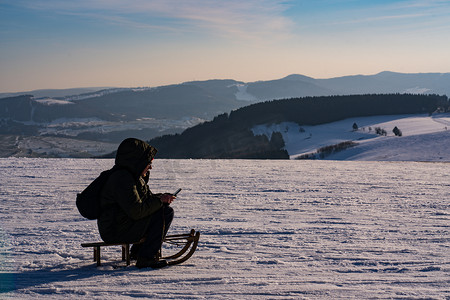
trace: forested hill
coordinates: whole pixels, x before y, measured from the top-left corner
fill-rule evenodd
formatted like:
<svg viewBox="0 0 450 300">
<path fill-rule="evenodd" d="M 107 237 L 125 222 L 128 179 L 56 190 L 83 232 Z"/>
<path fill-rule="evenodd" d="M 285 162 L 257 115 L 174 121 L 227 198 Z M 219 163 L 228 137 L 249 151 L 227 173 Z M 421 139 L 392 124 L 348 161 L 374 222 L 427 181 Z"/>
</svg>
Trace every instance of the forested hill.
<svg viewBox="0 0 450 300">
<path fill-rule="evenodd" d="M 256 125 L 286 122 L 294 122 L 300 125 L 317 125 L 354 117 L 384 115 L 431 113 L 437 110 L 449 110 L 449 100 L 446 96 L 430 95 L 396 94 L 386 95 L 361 95 L 314 97 L 296 98 L 258 103 L 235 110 L 228 114 L 219 115 L 212 120 L 187 129 L 181 134 L 161 136 L 148 142 L 159 149 L 158 157 L 163 158 L 272 158 L 287 159 L 290 155 L 283 149 L 284 143 L 281 134 L 274 133 L 270 140 L 264 136 L 254 136 L 251 128 Z"/>
</svg>

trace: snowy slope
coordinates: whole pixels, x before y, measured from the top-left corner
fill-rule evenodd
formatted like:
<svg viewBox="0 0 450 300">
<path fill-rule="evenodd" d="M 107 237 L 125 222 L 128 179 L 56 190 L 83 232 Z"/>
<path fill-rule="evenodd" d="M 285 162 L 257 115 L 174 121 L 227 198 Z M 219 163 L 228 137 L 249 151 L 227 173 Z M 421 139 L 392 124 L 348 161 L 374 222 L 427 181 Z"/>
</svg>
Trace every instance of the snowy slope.
<svg viewBox="0 0 450 300">
<path fill-rule="evenodd" d="M 75 195 L 103 170 L 112 166 L 114 160 L 60 159 L 27 159 L 9 158 L 0 160 L 0 299 L 304 299 L 450 299 L 450 293 L 450 188 L 448 163 L 387 162 L 229 160 L 155 160 L 149 185 L 154 192 L 174 191 L 178 187 L 184 188 L 173 205 L 176 216 L 170 232 L 179 233 L 195 228 L 202 233 L 198 250 L 190 260 L 182 265 L 156 270 L 127 267 L 120 263 L 120 247 L 102 252 L 103 266 L 96 268 L 92 258 L 92 250 L 82 248 L 79 243 L 99 240 L 95 221 L 86 220 L 78 215 L 74 203 Z"/>
<path fill-rule="evenodd" d="M 431 115 L 405 115 L 362 117 L 348 119 L 332 123 L 314 126 L 302 126 L 292 123 L 282 123 L 269 126 L 260 125 L 253 128 L 254 134 L 265 134 L 269 139 L 273 131 L 281 132 L 286 143 L 285 147 L 292 159 L 308 153 L 315 153 L 318 148 L 336 144 L 347 141 L 355 141 L 358 145 L 336 154 L 326 157 L 326 159 L 341 160 L 394 160 L 417 161 L 450 161 L 450 113 Z M 377 135 L 374 130 L 378 127 L 388 132 L 386 136 Z M 392 131 L 395 126 L 402 131 L 402 137 L 396 137 Z M 352 127 L 355 122 L 360 128 L 355 132 Z"/>
</svg>

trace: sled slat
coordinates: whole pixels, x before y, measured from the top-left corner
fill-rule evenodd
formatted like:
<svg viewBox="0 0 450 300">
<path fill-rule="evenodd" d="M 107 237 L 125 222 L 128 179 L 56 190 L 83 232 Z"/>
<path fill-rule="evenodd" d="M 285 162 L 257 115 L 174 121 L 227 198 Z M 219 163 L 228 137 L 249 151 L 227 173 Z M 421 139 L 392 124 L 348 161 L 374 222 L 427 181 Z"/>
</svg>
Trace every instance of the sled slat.
<svg viewBox="0 0 450 300">
<path fill-rule="evenodd" d="M 197 247 L 199 237 L 199 233 L 192 229 L 190 233 L 186 234 L 169 235 L 165 237 L 164 242 L 172 244 L 177 244 L 184 245 L 180 251 L 172 255 L 166 257 L 162 257 L 162 259 L 170 259 L 169 265 L 179 264 L 185 261 L 192 256 L 195 251 Z M 122 252 L 122 261 L 125 261 L 127 266 L 131 265 L 130 264 L 130 243 L 116 243 L 94 242 L 89 243 L 82 243 L 81 246 L 86 248 L 93 247 L 93 258 L 97 266 L 101 266 L 101 247 L 121 246 Z M 139 241 L 131 244 L 139 244 L 144 242 L 144 239 Z M 180 258 L 184 253 L 188 253 L 184 257 Z"/>
<path fill-rule="evenodd" d="M 103 242 L 94 242 L 92 243 L 82 243 L 81 246 L 84 247 L 91 247 L 93 248 L 94 256 L 94 260 L 99 267 L 101 264 L 101 260 L 100 255 L 101 251 L 101 247 L 117 246 L 121 246 L 122 248 L 122 261 L 126 261 L 126 266 L 130 265 L 130 244 L 126 243 L 111 243 L 111 244 Z"/>
</svg>

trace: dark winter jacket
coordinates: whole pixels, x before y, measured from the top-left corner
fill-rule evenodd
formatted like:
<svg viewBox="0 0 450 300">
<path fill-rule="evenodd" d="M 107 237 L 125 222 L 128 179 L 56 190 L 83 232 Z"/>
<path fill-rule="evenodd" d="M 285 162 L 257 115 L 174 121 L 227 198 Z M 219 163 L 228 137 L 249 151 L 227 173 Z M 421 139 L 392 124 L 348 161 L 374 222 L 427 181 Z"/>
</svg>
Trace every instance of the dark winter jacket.
<svg viewBox="0 0 450 300">
<path fill-rule="evenodd" d="M 158 195 L 152 194 L 146 182 L 141 175 L 145 168 L 152 160 L 156 153 L 156 149 L 141 140 L 131 138 L 123 141 L 118 148 L 116 156 L 114 169 L 116 170 L 109 178 L 102 192 L 101 201 L 101 214 L 97 221 L 98 226 L 101 237 L 106 243 L 130 243 L 138 241 L 144 236 L 153 213 L 160 209 L 163 205 Z"/>
</svg>

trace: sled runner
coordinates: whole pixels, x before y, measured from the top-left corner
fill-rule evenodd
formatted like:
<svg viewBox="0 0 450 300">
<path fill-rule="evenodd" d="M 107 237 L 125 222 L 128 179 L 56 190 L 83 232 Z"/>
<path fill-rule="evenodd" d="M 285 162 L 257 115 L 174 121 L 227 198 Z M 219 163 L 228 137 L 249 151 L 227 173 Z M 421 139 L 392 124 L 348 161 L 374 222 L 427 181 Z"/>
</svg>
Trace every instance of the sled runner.
<svg viewBox="0 0 450 300">
<path fill-rule="evenodd" d="M 172 248 L 178 248 L 182 247 L 183 248 L 173 255 L 164 256 L 162 252 L 163 248 L 161 249 L 160 253 L 160 258 L 168 261 L 168 265 L 174 265 L 179 264 L 187 260 L 192 256 L 195 251 L 197 247 L 200 235 L 200 232 L 196 232 L 193 228 L 189 234 L 171 235 L 167 235 L 163 242 L 172 246 Z"/>
<path fill-rule="evenodd" d="M 200 232 L 196 232 L 193 228 L 188 234 L 168 235 L 164 238 L 163 245 L 159 254 L 161 260 L 162 259 L 167 260 L 168 265 L 174 265 L 183 263 L 191 257 L 195 251 L 197 247 L 200 235 Z M 122 246 L 122 261 L 126 261 L 126 266 L 130 265 L 130 244 L 126 243 L 116 243 L 110 244 L 103 242 L 96 242 L 92 243 L 82 243 L 81 247 L 93 247 L 94 259 L 98 267 L 101 265 L 100 254 L 101 247 L 116 246 Z M 163 251 L 169 253 L 165 256 L 163 255 Z M 141 243 L 142 241 L 136 243 Z"/>
</svg>

